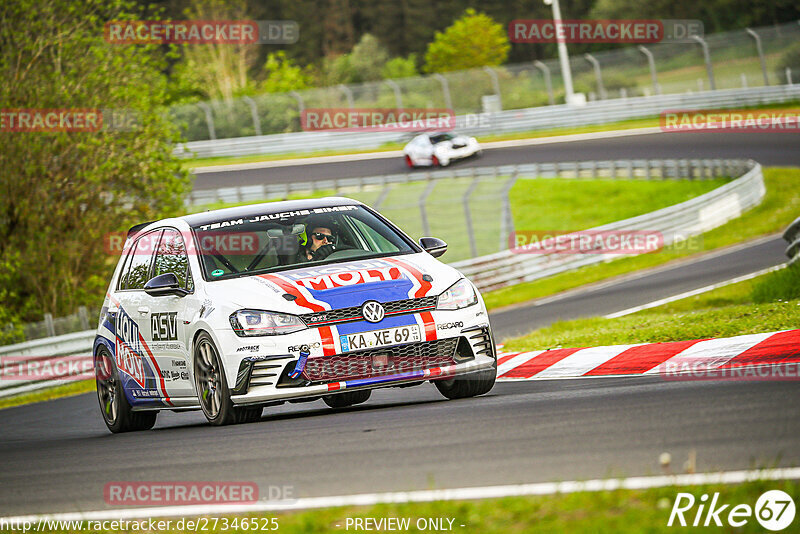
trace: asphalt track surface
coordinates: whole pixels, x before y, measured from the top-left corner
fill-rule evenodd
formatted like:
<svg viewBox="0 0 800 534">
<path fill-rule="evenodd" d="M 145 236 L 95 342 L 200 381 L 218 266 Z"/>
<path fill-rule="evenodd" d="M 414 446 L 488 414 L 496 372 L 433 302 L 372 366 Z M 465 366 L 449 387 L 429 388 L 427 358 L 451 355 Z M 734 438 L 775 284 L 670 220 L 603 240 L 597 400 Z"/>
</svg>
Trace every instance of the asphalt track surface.
<svg viewBox="0 0 800 534">
<path fill-rule="evenodd" d="M 739 132 L 691 133 L 659 133 L 541 145 L 488 149 L 483 151 L 483 156 L 454 163 L 452 169 L 480 166 L 493 166 L 539 162 L 582 161 L 619 159 L 722 158 L 751 158 L 766 166 L 800 166 L 800 141 L 795 133 L 749 133 Z M 401 157 L 312 164 L 297 163 L 297 165 L 233 171 L 208 172 L 196 175 L 194 187 L 198 190 L 237 186 L 369 176 L 409 172 Z M 419 169 L 410 172 L 425 172 Z"/>
<path fill-rule="evenodd" d="M 259 423 L 223 428 L 209 427 L 200 413 L 162 413 L 153 431 L 111 436 L 102 422 L 94 393 L 0 411 L 0 515 L 105 509 L 103 485 L 116 481 L 248 481 L 257 483 L 264 498 L 271 487 L 290 486 L 295 498 L 359 493 L 660 474 L 659 455 L 667 451 L 673 456 L 672 472 L 680 472 L 691 451 L 696 451 L 698 471 L 707 471 L 800 465 L 800 385 L 796 382 L 669 382 L 656 378 L 609 378 L 499 383 L 486 397 L 446 402 L 431 385 L 375 391 L 367 404 L 340 411 L 329 410 L 321 401 L 268 408 Z M 738 249 L 572 293 L 545 304 L 525 306 L 492 315 L 493 326 L 502 337 L 526 325 L 542 325 L 556 319 L 608 313 L 736 276 L 781 262 L 783 246 L 776 236 Z M 673 146 L 662 155 L 630 151 L 637 157 L 750 157 L 769 165 L 800 165 L 798 152 L 761 133 L 753 141 L 762 140 L 749 152 L 742 147 L 717 151 L 691 143 L 697 150 L 685 154 L 685 146 Z M 597 154 L 579 158 L 573 145 L 570 155 L 549 152 L 542 160 L 595 159 Z M 629 157 L 621 153 L 605 152 L 603 158 Z"/>
</svg>

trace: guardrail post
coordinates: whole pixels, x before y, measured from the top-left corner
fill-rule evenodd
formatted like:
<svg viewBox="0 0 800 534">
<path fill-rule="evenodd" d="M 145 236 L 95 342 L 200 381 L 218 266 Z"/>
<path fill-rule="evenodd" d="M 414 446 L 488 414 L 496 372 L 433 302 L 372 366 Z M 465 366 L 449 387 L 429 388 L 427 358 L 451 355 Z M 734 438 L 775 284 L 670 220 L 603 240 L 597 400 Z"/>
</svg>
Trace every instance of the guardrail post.
<svg viewBox="0 0 800 534">
<path fill-rule="evenodd" d="M 289 92 L 290 95 L 296 99 L 298 106 L 298 111 L 302 116 L 302 114 L 305 109 L 304 101 L 302 97 L 298 92 L 293 90 Z"/>
<path fill-rule="evenodd" d="M 514 229 L 513 217 L 511 212 L 510 201 L 510 191 L 517 179 L 518 175 L 518 170 L 515 168 L 511 176 L 504 186 L 502 194 L 502 201 L 501 226 L 499 249 L 501 251 L 508 247 L 508 238 L 510 234 Z"/>
<path fill-rule="evenodd" d="M 476 241 L 474 233 L 474 228 L 472 222 L 471 212 L 469 202 L 472 194 L 476 188 L 479 182 L 479 178 L 476 174 L 463 196 L 462 199 L 466 227 L 469 240 L 471 256 L 473 258 L 478 256 Z"/>
<path fill-rule="evenodd" d="M 373 206 L 375 210 L 379 210 L 385 200 L 388 196 L 391 190 L 391 185 L 384 181 L 384 185 L 382 189 L 374 203 Z M 385 181 L 385 176 L 384 179 Z"/>
<path fill-rule="evenodd" d="M 397 109 L 402 109 L 403 107 L 401 92 L 399 85 L 395 81 L 390 79 L 385 79 L 385 83 L 391 87 L 394 93 L 396 104 Z"/>
<path fill-rule="evenodd" d="M 656 95 L 661 95 L 661 89 L 657 79 L 657 72 L 654 57 L 651 51 L 642 45 L 641 45 L 637 47 L 639 51 L 643 53 L 647 58 L 652 81 L 653 89 Z"/>
<path fill-rule="evenodd" d="M 626 162 L 628 179 L 632 179 L 634 178 L 634 174 L 633 161 L 629 160 L 627 161 Z"/>
<path fill-rule="evenodd" d="M 607 94 L 603 82 L 601 68 L 598 60 L 591 54 L 585 52 L 584 57 L 593 67 L 596 79 L 598 92 L 598 99 L 603 100 L 607 98 Z"/>
<path fill-rule="evenodd" d="M 349 109 L 353 109 L 354 105 L 354 101 L 352 91 L 349 87 L 343 84 L 339 84 L 338 87 L 345 95 L 347 100 Z"/>
<path fill-rule="evenodd" d="M 216 140 L 215 128 L 212 114 L 210 106 L 206 102 L 201 102 L 197 104 L 204 112 L 208 130 L 210 140 Z"/>
<path fill-rule="evenodd" d="M 542 72 L 544 79 L 548 96 L 548 100 L 550 105 L 554 105 L 555 103 L 553 90 L 552 86 L 551 75 L 549 67 L 540 60 L 534 61 L 534 65 Z"/>
<path fill-rule="evenodd" d="M 651 179 L 651 161 L 649 160 L 645 160 L 645 177 L 646 181 Z"/>
<path fill-rule="evenodd" d="M 744 29 L 755 41 L 757 52 L 759 56 L 760 63 L 765 86 L 769 86 L 769 83 L 765 59 L 762 46 L 761 40 L 759 35 L 753 30 L 749 28 Z"/>
<path fill-rule="evenodd" d="M 261 127 L 260 123 L 260 119 L 258 115 L 257 108 L 255 101 L 251 98 L 247 96 L 243 96 L 243 100 L 248 103 L 251 111 L 251 116 L 253 121 L 255 134 L 258 136 L 262 135 Z"/>
<path fill-rule="evenodd" d="M 435 180 L 429 177 L 427 186 L 421 195 L 418 202 L 422 224 L 424 236 L 430 236 L 431 232 L 428 219 L 425 205 L 428 197 L 431 193 L 435 185 Z"/>
<path fill-rule="evenodd" d="M 711 90 L 716 90 L 716 87 L 711 59 L 707 43 L 704 39 L 696 35 L 691 36 L 702 48 L 703 53 Z"/>
<path fill-rule="evenodd" d="M 44 318 L 45 328 L 49 337 L 54 337 L 55 333 L 54 322 L 52 314 L 48 313 L 44 313 Z"/>
<path fill-rule="evenodd" d="M 81 330 L 89 330 L 90 326 L 87 307 L 82 306 L 78 308 L 78 314 L 80 326 Z"/>
<path fill-rule="evenodd" d="M 488 66 L 484 66 L 483 69 L 489 75 L 492 80 L 493 87 L 495 94 L 497 97 L 500 109 L 502 112 L 502 99 L 500 90 L 499 81 L 497 74 L 492 68 Z"/>
<path fill-rule="evenodd" d="M 453 107 L 449 88 L 449 84 L 446 78 L 442 74 L 436 73 L 432 76 L 437 79 L 441 84 L 446 108 L 453 111 Z"/>
</svg>

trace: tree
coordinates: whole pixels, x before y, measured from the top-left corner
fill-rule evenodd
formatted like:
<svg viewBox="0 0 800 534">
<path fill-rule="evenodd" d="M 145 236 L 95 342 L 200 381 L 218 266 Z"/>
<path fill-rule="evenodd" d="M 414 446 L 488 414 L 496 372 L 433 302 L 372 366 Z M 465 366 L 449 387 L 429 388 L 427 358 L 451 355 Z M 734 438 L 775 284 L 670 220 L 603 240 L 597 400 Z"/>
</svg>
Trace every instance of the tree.
<svg viewBox="0 0 800 534">
<path fill-rule="evenodd" d="M 430 73 L 467 69 L 476 67 L 500 65 L 506 60 L 510 47 L 505 28 L 483 13 L 478 13 L 473 9 L 469 7 L 462 16 L 443 32 L 437 32 L 433 42 L 429 45 L 425 55 L 425 70 Z"/>
<path fill-rule="evenodd" d="M 2 304 L 29 319 L 39 319 L 44 311 L 59 315 L 73 312 L 78 305 L 100 306 L 118 254 L 105 248 L 104 237 L 136 224 L 179 212 L 191 180 L 171 153 L 178 134 L 161 104 L 166 94 L 165 62 L 161 51 L 154 46 L 109 44 L 102 38 L 105 21 L 146 18 L 146 14 L 132 13 L 132 5 L 123 0 L 6 0 L 0 7 L 0 77 L 0 101 L 5 109 L 106 109 L 100 131 L 0 131 L 0 252 L 2 268 L 12 267 L 0 277 L 0 295 L 7 299 Z M 133 129 L 110 123 L 110 110 L 128 113 L 136 118 Z"/>
<path fill-rule="evenodd" d="M 265 79 L 261 86 L 262 90 L 269 93 L 278 93 L 304 89 L 310 86 L 311 82 L 311 77 L 300 67 L 294 64 L 291 59 L 287 58 L 285 51 L 277 51 L 279 52 L 269 54 L 265 66 Z"/>
<path fill-rule="evenodd" d="M 254 85 L 250 75 L 257 63 L 257 49 L 259 45 L 248 44 L 204 43 L 181 45 L 183 60 L 175 65 L 174 76 L 179 84 L 192 89 L 188 92 L 200 93 L 206 99 L 215 99 L 230 100 L 236 96 L 254 93 Z M 201 0 L 192 4 L 186 15 L 188 19 L 199 20 L 249 20 L 246 0 Z"/>
<path fill-rule="evenodd" d="M 416 54 L 411 53 L 407 58 L 397 57 L 393 58 L 386 63 L 382 71 L 383 77 L 388 79 L 410 77 L 418 75 L 416 64 Z"/>
<path fill-rule="evenodd" d="M 359 83 L 378 80 L 382 79 L 382 71 L 388 59 L 388 52 L 380 43 L 377 38 L 370 34 L 364 34 L 359 42 L 355 45 L 350 53 L 327 58 L 323 66 L 325 83 L 330 85 L 342 83 Z"/>
</svg>

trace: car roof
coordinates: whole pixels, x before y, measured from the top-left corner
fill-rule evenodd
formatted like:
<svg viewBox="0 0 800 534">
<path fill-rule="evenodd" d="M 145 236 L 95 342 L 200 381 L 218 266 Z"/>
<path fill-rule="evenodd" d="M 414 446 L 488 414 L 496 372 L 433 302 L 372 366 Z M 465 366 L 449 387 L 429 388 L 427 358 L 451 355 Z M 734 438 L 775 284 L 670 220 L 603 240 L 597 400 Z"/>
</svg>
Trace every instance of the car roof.
<svg viewBox="0 0 800 534">
<path fill-rule="evenodd" d="M 364 205 L 359 201 L 344 197 L 326 197 L 317 199 L 304 199 L 261 203 L 203 212 L 179 217 L 193 227 L 209 224 L 223 220 L 248 217 L 298 210 L 331 207 L 345 205 Z"/>
</svg>

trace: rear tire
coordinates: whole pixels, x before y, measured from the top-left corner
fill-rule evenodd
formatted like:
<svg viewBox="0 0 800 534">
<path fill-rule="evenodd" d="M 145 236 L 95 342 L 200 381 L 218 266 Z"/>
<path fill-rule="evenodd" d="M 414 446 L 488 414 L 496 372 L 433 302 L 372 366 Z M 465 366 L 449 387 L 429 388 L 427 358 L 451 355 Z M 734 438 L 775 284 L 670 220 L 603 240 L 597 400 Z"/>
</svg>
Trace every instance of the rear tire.
<svg viewBox="0 0 800 534">
<path fill-rule="evenodd" d="M 109 430 L 114 433 L 149 430 L 154 426 L 158 415 L 158 411 L 133 411 L 124 393 L 118 371 L 108 349 L 101 347 L 98 351 L 95 361 L 95 368 L 97 392 L 102 417 Z"/>
<path fill-rule="evenodd" d="M 371 390 L 363 390 L 361 391 L 347 392 L 334 395 L 328 395 L 323 397 L 323 401 L 330 407 L 335 409 L 348 407 L 354 405 L 364 403 L 370 398 Z"/>
<path fill-rule="evenodd" d="M 208 421 L 213 426 L 219 426 L 254 422 L 260 419 L 263 411 L 263 407 L 236 407 L 232 402 L 224 371 L 218 353 L 210 336 L 202 332 L 197 339 L 194 352 L 194 368 L 195 384 L 199 402 L 202 410 Z"/>
</svg>

